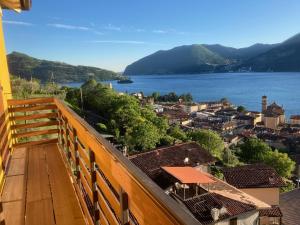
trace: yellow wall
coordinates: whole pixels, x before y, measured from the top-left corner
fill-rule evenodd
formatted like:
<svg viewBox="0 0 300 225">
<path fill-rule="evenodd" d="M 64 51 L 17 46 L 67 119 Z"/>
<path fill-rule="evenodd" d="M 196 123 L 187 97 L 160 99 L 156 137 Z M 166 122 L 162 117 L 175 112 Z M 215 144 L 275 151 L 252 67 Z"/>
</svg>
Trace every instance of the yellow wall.
<svg viewBox="0 0 300 225">
<path fill-rule="evenodd" d="M 2 23 L 2 15 L 0 15 L 0 87 L 2 90 L 0 93 L 2 95 L 0 98 L 0 111 L 1 109 L 0 115 L 2 115 L 2 113 L 6 113 L 7 107 L 7 99 L 9 99 L 12 97 L 11 92 L 11 88 L 9 75 L 7 62 L 5 46 L 3 30 Z M 4 172 L 1 166 L 0 168 L 0 188 L 1 190 L 3 185 L 4 179 Z M 0 154 L 0 162 L 2 162 L 2 159 Z M 8 138 L 10 139 L 10 134 Z"/>
<path fill-rule="evenodd" d="M 239 189 L 242 191 L 264 202 L 270 205 L 279 205 L 279 188 L 250 188 L 248 189 Z"/>
<path fill-rule="evenodd" d="M 2 23 L 2 16 L 0 16 L 0 84 L 3 88 L 4 97 L 4 101 L 6 98 L 6 100 L 11 98 L 11 88 L 9 75 L 7 62 L 5 46 L 3 30 Z M 7 106 L 5 100 L 4 106 L 5 110 Z"/>
</svg>

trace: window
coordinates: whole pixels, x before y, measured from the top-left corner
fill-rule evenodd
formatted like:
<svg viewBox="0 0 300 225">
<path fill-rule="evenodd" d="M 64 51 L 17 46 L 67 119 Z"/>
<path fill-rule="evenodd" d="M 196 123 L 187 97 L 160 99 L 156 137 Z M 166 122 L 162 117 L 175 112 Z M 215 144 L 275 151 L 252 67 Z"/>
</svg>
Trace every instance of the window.
<svg viewBox="0 0 300 225">
<path fill-rule="evenodd" d="M 234 219 L 230 219 L 230 223 L 228 224 L 233 225 L 237 225 L 237 218 L 232 218 Z"/>
</svg>

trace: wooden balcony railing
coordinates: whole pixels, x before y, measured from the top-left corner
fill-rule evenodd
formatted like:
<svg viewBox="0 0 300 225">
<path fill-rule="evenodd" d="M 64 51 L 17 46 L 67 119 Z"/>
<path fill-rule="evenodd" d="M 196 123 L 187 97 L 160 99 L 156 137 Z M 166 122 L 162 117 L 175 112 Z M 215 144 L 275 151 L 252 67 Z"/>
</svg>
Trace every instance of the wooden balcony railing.
<svg viewBox="0 0 300 225">
<path fill-rule="evenodd" d="M 60 151 L 72 180 L 79 200 L 85 216 L 89 224 L 111 224 L 109 225 L 130 224 L 134 225 L 143 224 L 167 225 L 176 224 L 199 224 L 199 222 L 183 207 L 168 196 L 155 184 L 97 132 L 60 100 L 53 98 L 38 98 L 40 99 L 17 100 L 8 100 L 8 112 L 3 114 L 4 116 L 0 118 L 2 122 L 0 126 L 0 144 L 4 171 L 9 159 L 9 152 L 18 147 L 23 147 L 34 145 L 52 143 L 58 143 Z"/>
</svg>

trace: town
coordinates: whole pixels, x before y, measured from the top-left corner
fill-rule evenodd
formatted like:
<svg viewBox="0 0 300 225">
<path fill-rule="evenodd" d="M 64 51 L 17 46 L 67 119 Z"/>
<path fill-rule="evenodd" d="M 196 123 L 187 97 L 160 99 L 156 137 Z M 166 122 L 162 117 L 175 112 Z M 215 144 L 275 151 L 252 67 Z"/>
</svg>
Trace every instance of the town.
<svg viewBox="0 0 300 225">
<path fill-rule="evenodd" d="M 286 193 L 281 193 L 283 188 L 287 186 L 287 180 L 283 178 L 270 166 L 258 163 L 243 165 L 237 165 L 227 168 L 221 166 L 222 176 L 218 178 L 213 170 L 218 164 L 217 160 L 209 154 L 200 146 L 193 142 L 175 144 L 174 146 L 158 148 L 149 152 L 132 155 L 128 158 L 172 197 L 186 206 L 203 225 L 218 221 L 226 221 L 234 215 L 235 219 L 230 219 L 229 224 L 236 224 L 237 219 L 251 225 L 256 218 L 260 218 L 260 224 L 292 224 L 296 222 L 290 212 L 289 206 L 291 197 L 298 201 L 299 189 L 291 190 Z M 139 99 L 142 104 L 150 104 L 158 116 L 166 117 L 170 126 L 178 126 L 185 131 L 201 129 L 215 131 L 223 138 L 225 148 L 232 148 L 252 138 L 262 140 L 274 149 L 278 149 L 289 154 L 296 164 L 292 177 L 294 184 L 299 187 L 299 175 L 300 120 L 300 115 L 291 115 L 288 121 L 285 117 L 284 108 L 275 103 L 268 104 L 268 96 L 261 96 L 261 111 L 248 111 L 242 106 L 235 106 L 225 98 L 218 101 L 198 102 L 187 102 L 180 98 L 175 102 L 155 101 L 155 94 L 147 97 L 140 93 L 131 94 Z M 195 207 L 203 208 L 203 212 L 195 211 Z M 215 212 L 214 206 L 220 204 L 220 208 Z M 205 212 L 212 216 L 205 216 Z M 258 211 L 252 211 L 255 207 Z M 228 212 L 236 212 L 231 214 Z"/>
</svg>

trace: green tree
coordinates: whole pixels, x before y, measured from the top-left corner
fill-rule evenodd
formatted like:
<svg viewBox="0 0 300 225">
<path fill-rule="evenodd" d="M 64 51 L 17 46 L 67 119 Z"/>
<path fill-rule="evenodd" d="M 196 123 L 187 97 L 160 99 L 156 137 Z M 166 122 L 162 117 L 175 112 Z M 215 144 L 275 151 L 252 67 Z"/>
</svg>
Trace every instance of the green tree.
<svg viewBox="0 0 300 225">
<path fill-rule="evenodd" d="M 277 150 L 272 150 L 266 143 L 261 140 L 253 138 L 252 139 L 248 139 L 245 143 L 240 146 L 241 151 L 240 153 L 240 157 L 242 161 L 249 163 L 263 163 L 270 166 L 274 168 L 280 176 L 286 177 L 290 177 L 295 167 L 295 162 L 289 158 L 287 154 L 286 153 L 282 153 Z"/>
<path fill-rule="evenodd" d="M 159 135 L 156 135 L 159 133 L 156 127 L 151 123 L 147 121 L 143 122 L 145 123 L 139 123 L 128 129 L 125 135 L 125 140 L 128 146 L 131 150 L 136 150 L 143 151 L 155 148 L 160 139 Z"/>
<path fill-rule="evenodd" d="M 159 98 L 160 97 L 160 93 L 158 92 L 154 92 L 153 91 L 152 96 L 154 99 L 154 101 L 157 101 Z"/>
<path fill-rule="evenodd" d="M 223 153 L 222 157 L 222 161 L 226 166 L 230 167 L 234 167 L 240 164 L 239 160 L 237 156 L 235 154 L 231 149 L 228 148 L 224 150 Z"/>
<path fill-rule="evenodd" d="M 209 130 L 201 129 L 199 130 L 193 131 L 188 134 L 188 135 L 191 140 L 195 141 L 200 144 L 203 148 L 210 152 L 213 156 L 219 159 L 222 157 L 224 149 L 224 142 L 217 132 L 216 134 L 216 132 Z"/>
<path fill-rule="evenodd" d="M 240 147 L 240 151 L 239 155 L 242 161 L 248 163 L 255 163 L 261 161 L 266 154 L 270 151 L 272 151 L 272 149 L 264 142 L 259 139 L 255 138 L 249 138 L 251 139 L 247 139 Z"/>
<path fill-rule="evenodd" d="M 269 151 L 263 158 L 263 162 L 268 165 L 274 168 L 280 176 L 288 178 L 291 177 L 293 170 L 294 172 L 295 166 L 295 162 L 291 159 L 290 159 L 286 153 L 282 153 L 277 150 L 273 151 Z"/>
<path fill-rule="evenodd" d="M 169 129 L 169 130 L 168 134 L 176 140 L 182 141 L 186 141 L 188 139 L 186 133 L 177 125 L 173 126 Z"/>
<path fill-rule="evenodd" d="M 246 111 L 246 108 L 243 106 L 238 106 L 237 109 L 237 111 L 241 113 Z"/>
</svg>

